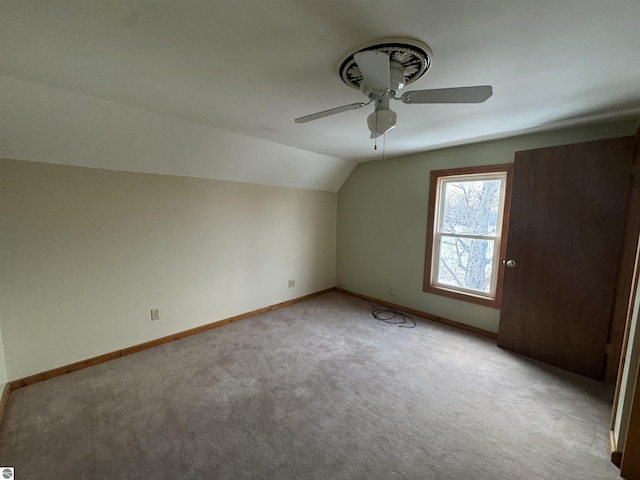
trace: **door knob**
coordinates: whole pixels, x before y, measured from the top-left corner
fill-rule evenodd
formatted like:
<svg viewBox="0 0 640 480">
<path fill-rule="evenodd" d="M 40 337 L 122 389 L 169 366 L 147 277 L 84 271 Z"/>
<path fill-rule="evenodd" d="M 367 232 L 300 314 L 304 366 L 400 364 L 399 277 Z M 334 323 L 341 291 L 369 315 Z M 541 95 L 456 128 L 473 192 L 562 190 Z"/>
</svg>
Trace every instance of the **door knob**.
<svg viewBox="0 0 640 480">
<path fill-rule="evenodd" d="M 510 259 L 510 260 L 504 262 L 502 262 L 506 264 L 506 266 L 512 268 L 516 266 L 516 262 L 515 261 Z"/>
</svg>

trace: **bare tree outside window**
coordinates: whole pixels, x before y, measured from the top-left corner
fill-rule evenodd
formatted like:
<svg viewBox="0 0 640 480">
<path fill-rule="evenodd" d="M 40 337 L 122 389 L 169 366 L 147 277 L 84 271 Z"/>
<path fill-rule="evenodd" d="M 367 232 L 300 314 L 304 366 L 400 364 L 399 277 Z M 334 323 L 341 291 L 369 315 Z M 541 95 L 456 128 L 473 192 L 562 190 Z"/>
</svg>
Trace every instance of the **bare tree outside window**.
<svg viewBox="0 0 640 480">
<path fill-rule="evenodd" d="M 474 180 L 470 181 L 443 181 L 444 208 L 439 231 L 444 234 L 440 237 L 440 264 L 438 282 L 487 293 L 490 291 L 494 241 L 490 239 L 470 238 L 455 236 L 447 236 L 446 233 L 467 234 L 481 236 L 492 236 L 496 235 L 501 186 L 501 180 Z"/>
</svg>

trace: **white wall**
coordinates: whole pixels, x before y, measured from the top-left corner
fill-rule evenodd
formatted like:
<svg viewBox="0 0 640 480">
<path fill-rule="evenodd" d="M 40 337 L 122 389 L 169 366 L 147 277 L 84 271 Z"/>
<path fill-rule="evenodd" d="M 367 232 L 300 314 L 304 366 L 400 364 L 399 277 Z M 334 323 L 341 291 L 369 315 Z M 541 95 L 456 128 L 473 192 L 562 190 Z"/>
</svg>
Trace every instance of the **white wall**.
<svg viewBox="0 0 640 480">
<path fill-rule="evenodd" d="M 633 134 L 637 124 L 635 120 L 540 133 L 439 150 L 408 156 L 359 164 L 338 192 L 338 233 L 337 284 L 346 289 L 430 313 L 493 332 L 498 330 L 499 310 L 437 295 L 424 293 L 422 289 L 423 280 L 429 182 L 431 170 L 469 166 L 508 163 L 512 162 L 516 151 Z M 391 297 L 389 288 L 395 288 L 396 295 Z"/>
<path fill-rule="evenodd" d="M 121 172 L 11 160 L 0 160 L 0 237 L 4 253 L 0 279 L 1 326 L 9 381 L 325 289 L 335 285 L 336 193 L 193 178 Z M 150 322 L 151 308 L 160 308 L 160 321 Z M 288 288 L 288 279 L 295 279 L 295 288 Z"/>
</svg>

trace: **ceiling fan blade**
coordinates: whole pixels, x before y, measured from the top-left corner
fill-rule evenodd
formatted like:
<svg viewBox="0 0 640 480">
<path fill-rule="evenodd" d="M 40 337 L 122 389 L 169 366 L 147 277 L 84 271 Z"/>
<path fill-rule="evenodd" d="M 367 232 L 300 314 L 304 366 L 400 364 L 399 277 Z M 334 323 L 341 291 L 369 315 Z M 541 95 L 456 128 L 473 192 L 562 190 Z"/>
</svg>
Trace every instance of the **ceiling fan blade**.
<svg viewBox="0 0 640 480">
<path fill-rule="evenodd" d="M 390 70 L 389 55 L 386 53 L 373 51 L 372 50 L 359 52 L 354 54 L 354 58 L 363 77 L 362 84 L 373 90 L 388 90 L 390 87 Z"/>
<path fill-rule="evenodd" d="M 481 103 L 487 100 L 493 93 L 491 86 L 487 85 L 482 86 L 464 87 L 437 89 L 419 90 L 404 92 L 401 97 L 402 102 L 410 104 L 439 103 Z"/>
<path fill-rule="evenodd" d="M 347 111 L 357 109 L 364 107 L 367 103 L 361 102 L 351 104 L 342 106 L 330 109 L 312 114 L 297 118 L 293 121 L 296 123 L 304 123 L 328 116 Z"/>
</svg>

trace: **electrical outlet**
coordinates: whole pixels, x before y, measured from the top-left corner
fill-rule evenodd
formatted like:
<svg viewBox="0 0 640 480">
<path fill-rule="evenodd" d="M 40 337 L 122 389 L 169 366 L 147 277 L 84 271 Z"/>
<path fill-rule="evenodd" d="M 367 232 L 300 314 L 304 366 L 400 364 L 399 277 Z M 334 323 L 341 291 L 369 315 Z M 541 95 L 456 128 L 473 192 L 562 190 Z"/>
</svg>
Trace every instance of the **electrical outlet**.
<svg viewBox="0 0 640 480">
<path fill-rule="evenodd" d="M 295 279 L 290 279 L 288 282 L 288 287 L 291 288 L 295 287 Z"/>
<path fill-rule="evenodd" d="M 159 309 L 157 308 L 151 310 L 151 321 L 155 321 L 160 319 L 159 314 Z"/>
<path fill-rule="evenodd" d="M 389 293 L 391 296 L 395 296 L 396 292 L 395 287 L 394 289 L 393 287 L 389 289 Z"/>
</svg>

